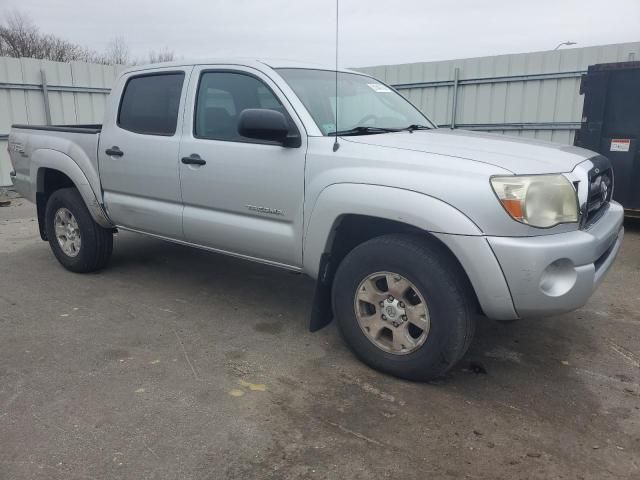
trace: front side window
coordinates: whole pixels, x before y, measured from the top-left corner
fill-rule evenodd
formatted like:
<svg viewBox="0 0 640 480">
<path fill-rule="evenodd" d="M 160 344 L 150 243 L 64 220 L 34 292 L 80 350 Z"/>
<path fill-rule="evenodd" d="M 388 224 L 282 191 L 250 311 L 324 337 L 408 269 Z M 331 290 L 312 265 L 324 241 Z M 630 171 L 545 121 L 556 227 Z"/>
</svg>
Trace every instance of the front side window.
<svg viewBox="0 0 640 480">
<path fill-rule="evenodd" d="M 231 141 L 250 141 L 238 133 L 238 121 L 240 113 L 246 109 L 270 109 L 279 111 L 289 118 L 283 106 L 270 89 L 260 80 L 250 75 L 230 72 L 204 72 L 201 77 L 197 94 L 194 124 L 194 135 L 198 138 Z"/>
<path fill-rule="evenodd" d="M 340 72 L 338 76 L 337 94 L 338 124 L 336 126 L 336 75 L 334 71 L 307 69 L 292 69 L 278 69 L 278 72 L 295 92 L 325 136 L 361 127 L 393 130 L 406 128 L 412 125 L 419 125 L 431 128 L 435 127 L 424 115 L 394 90 L 365 75 Z"/>
<path fill-rule="evenodd" d="M 155 74 L 133 77 L 128 80 L 123 93 L 118 116 L 118 125 L 123 129 L 142 134 L 170 136 L 174 135 L 176 131 L 180 100 L 184 78 L 184 73 Z"/>
</svg>

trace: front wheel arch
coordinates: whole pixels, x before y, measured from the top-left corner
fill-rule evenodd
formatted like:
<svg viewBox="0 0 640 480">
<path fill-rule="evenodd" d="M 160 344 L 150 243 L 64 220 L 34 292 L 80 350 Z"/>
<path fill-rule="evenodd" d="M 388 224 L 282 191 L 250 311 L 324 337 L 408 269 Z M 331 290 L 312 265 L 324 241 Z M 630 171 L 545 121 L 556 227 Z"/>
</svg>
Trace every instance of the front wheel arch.
<svg viewBox="0 0 640 480">
<path fill-rule="evenodd" d="M 409 236 L 420 240 L 448 259 L 458 275 L 462 278 L 473 297 L 478 313 L 482 313 L 475 291 L 467 274 L 460 262 L 450 249 L 440 240 L 433 235 L 412 225 L 376 217 L 349 214 L 340 217 L 331 233 L 326 250 L 321 257 L 318 277 L 317 277 L 310 322 L 310 331 L 317 331 L 333 321 L 333 312 L 331 302 L 331 291 L 335 274 L 343 260 L 353 249 L 366 242 L 377 237 L 394 234 Z"/>
<path fill-rule="evenodd" d="M 418 192 L 400 188 L 366 184 L 339 183 L 327 186 L 317 196 L 310 209 L 305 208 L 305 232 L 303 242 L 303 267 L 305 272 L 315 279 L 319 275 L 321 257 L 332 250 L 332 243 L 337 228 L 348 216 L 363 216 L 387 220 L 412 227 L 423 232 L 436 232 L 469 236 L 481 236 L 484 232 L 469 217 L 451 205 L 437 198 Z"/>
<path fill-rule="evenodd" d="M 382 235 L 362 244 L 350 252 L 338 268 L 332 290 L 332 298 L 340 331 L 351 350 L 362 360 L 373 368 L 405 379 L 422 381 L 437 378 L 445 373 L 462 358 L 473 338 L 477 313 L 477 306 L 467 282 L 457 269 L 451 258 L 443 254 L 436 244 L 425 243 L 424 237 L 404 234 Z M 371 283 L 370 279 L 379 277 L 382 282 Z M 410 326 L 416 327 L 412 333 Z M 420 305 L 422 314 L 418 315 Z"/>
</svg>

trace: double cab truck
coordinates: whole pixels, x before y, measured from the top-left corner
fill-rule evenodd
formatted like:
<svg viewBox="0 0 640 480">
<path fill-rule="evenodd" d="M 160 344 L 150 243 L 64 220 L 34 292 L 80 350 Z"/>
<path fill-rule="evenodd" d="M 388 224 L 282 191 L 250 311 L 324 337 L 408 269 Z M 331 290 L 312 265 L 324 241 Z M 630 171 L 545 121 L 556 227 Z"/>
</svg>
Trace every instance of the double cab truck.
<svg viewBox="0 0 640 480">
<path fill-rule="evenodd" d="M 115 231 L 126 230 L 304 273 L 317 281 L 309 326 L 315 331 L 335 319 L 346 342 L 356 355 L 373 368 L 407 379 L 426 380 L 442 375 L 462 357 L 470 344 L 478 315 L 501 321 L 558 314 L 583 306 L 611 266 L 623 239 L 623 208 L 611 199 L 614 177 L 608 158 L 584 149 L 531 140 L 438 128 L 394 89 L 369 76 L 354 71 L 317 68 L 295 63 L 223 60 L 138 66 L 122 73 L 111 91 L 102 125 L 52 126 L 13 125 L 8 140 L 16 190 L 36 204 L 40 233 L 62 265 L 71 272 L 91 272 L 108 266 Z"/>
</svg>

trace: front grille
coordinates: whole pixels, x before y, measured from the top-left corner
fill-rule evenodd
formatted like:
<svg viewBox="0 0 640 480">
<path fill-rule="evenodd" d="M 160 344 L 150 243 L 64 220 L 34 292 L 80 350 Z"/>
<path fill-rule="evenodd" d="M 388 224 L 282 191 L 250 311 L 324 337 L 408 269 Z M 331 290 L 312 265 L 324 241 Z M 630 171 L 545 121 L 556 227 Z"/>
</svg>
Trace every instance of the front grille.
<svg viewBox="0 0 640 480">
<path fill-rule="evenodd" d="M 609 165 L 605 168 L 594 166 L 589 172 L 589 183 L 588 196 L 584 212 L 583 220 L 586 225 L 593 224 L 603 214 L 611 199 L 614 185 L 613 171 Z"/>
</svg>

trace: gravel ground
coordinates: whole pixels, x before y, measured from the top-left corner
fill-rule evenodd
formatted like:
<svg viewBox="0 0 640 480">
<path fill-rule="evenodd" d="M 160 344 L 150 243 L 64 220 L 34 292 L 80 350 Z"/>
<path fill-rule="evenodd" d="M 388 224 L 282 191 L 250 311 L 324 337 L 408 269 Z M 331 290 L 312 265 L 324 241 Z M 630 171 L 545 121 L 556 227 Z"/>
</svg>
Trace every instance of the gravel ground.
<svg viewBox="0 0 640 480">
<path fill-rule="evenodd" d="M 118 234 L 111 266 L 98 274 L 78 275 L 64 271 L 38 236 L 34 206 L 15 198 L 11 206 L 0 209 L 0 479 L 250 479 L 371 479 L 386 478 L 587 479 L 640 478 L 640 224 L 629 224 L 621 254 L 605 282 L 583 309 L 563 316 L 501 324 L 485 320 L 480 323 L 476 340 L 464 360 L 445 380 L 430 384 L 410 383 L 380 374 L 359 363 L 345 347 L 334 325 L 312 335 L 306 327 L 314 285 L 303 276 L 130 234 Z"/>
</svg>

